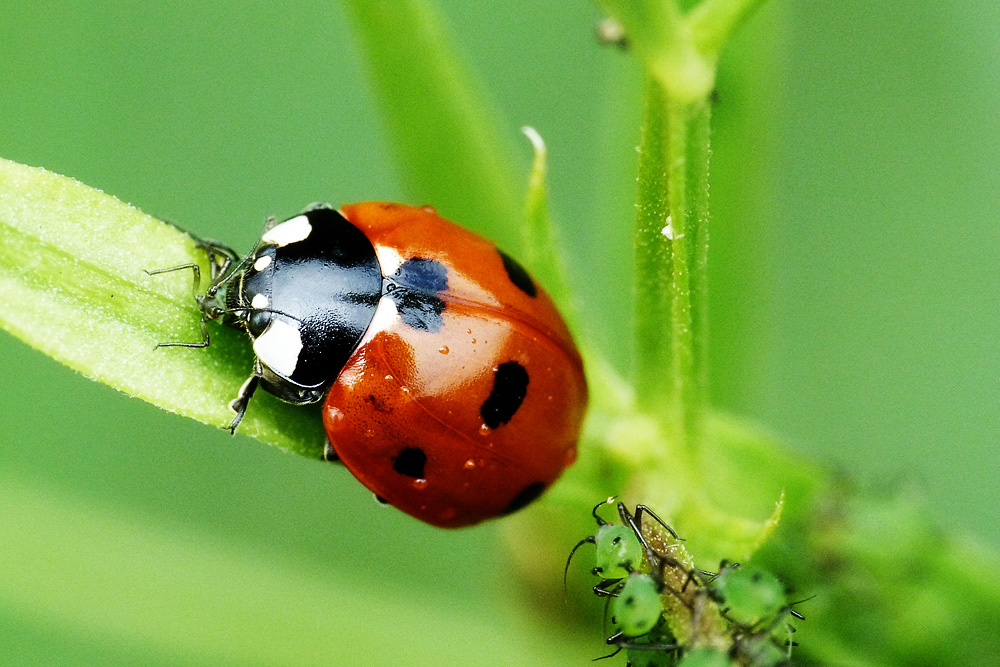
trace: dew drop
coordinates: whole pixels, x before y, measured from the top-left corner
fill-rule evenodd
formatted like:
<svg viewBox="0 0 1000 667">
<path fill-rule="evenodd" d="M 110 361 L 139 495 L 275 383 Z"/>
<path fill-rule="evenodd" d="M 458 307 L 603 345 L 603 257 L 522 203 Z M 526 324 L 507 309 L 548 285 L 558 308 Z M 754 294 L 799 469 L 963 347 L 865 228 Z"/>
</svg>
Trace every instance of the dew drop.
<svg viewBox="0 0 1000 667">
<path fill-rule="evenodd" d="M 439 348 L 439 352 L 442 354 L 448 354 L 450 350 L 448 346 L 443 346 Z"/>
<path fill-rule="evenodd" d="M 412 481 L 412 487 L 417 490 L 421 490 L 427 487 L 427 479 L 416 479 Z"/>
<path fill-rule="evenodd" d="M 481 435 L 488 435 L 491 429 L 485 423 L 480 426 L 479 431 Z"/>
<path fill-rule="evenodd" d="M 474 344 L 478 343 L 477 342 L 477 341 L 474 337 L 472 340 L 471 338 L 471 343 Z"/>
<path fill-rule="evenodd" d="M 475 468 L 476 464 L 475 460 L 471 459 L 468 459 L 464 464 L 464 468 L 470 470 Z"/>
</svg>

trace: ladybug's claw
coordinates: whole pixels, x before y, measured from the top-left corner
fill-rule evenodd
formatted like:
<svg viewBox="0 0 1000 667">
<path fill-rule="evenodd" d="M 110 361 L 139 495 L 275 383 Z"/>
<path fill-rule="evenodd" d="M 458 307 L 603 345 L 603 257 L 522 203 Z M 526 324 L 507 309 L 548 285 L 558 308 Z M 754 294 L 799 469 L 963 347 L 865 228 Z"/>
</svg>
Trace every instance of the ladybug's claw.
<svg viewBox="0 0 1000 667">
<path fill-rule="evenodd" d="M 229 406 L 236 414 L 228 428 L 233 435 L 245 414 L 250 400 L 259 385 L 260 376 L 256 373 L 244 382 L 240 389 L 237 397 L 231 402 Z"/>
</svg>

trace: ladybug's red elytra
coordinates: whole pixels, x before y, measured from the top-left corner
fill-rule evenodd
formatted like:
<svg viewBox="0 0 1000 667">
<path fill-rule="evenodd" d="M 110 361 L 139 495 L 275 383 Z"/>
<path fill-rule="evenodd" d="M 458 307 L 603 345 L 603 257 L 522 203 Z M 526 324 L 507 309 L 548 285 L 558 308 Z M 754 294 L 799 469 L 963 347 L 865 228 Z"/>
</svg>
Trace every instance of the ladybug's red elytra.
<svg viewBox="0 0 1000 667">
<path fill-rule="evenodd" d="M 433 208 L 370 201 L 333 208 L 320 204 L 266 229 L 254 251 L 241 260 L 231 249 L 213 242 L 200 242 L 210 255 L 213 280 L 198 302 L 206 319 L 222 318 L 250 334 L 256 357 L 253 372 L 231 405 L 237 414 L 229 428 L 235 431 L 257 386 L 290 403 L 313 403 L 324 399 L 323 418 L 328 437 L 327 459 L 340 461 L 380 499 L 425 522 L 442 527 L 462 527 L 513 512 L 536 499 L 574 460 L 587 394 L 581 358 L 555 305 L 518 263 L 487 240 L 440 217 Z"/>
</svg>

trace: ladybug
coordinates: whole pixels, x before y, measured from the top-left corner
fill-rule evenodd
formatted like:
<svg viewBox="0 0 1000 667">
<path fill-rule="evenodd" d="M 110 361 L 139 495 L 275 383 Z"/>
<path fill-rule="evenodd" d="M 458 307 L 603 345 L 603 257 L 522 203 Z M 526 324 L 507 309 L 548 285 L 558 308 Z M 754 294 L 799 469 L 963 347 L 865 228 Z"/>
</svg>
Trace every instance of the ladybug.
<svg viewBox="0 0 1000 667">
<path fill-rule="evenodd" d="M 269 222 L 254 250 L 244 258 L 216 242 L 200 241 L 209 254 L 213 280 L 204 295 L 197 297 L 204 321 L 218 318 L 249 333 L 256 356 L 252 373 L 230 405 L 236 414 L 229 428 L 235 432 L 257 387 L 295 405 L 325 401 L 322 414 L 329 441 L 324 458 L 342 462 L 378 499 L 436 527 L 460 527 L 514 512 L 540 496 L 574 460 L 587 394 L 581 357 L 554 304 L 522 266 L 487 240 L 439 216 L 433 208 L 370 202 L 341 206 L 315 205 L 280 223 Z M 167 345 L 208 346 L 208 335 L 203 326 L 203 342 Z"/>
</svg>

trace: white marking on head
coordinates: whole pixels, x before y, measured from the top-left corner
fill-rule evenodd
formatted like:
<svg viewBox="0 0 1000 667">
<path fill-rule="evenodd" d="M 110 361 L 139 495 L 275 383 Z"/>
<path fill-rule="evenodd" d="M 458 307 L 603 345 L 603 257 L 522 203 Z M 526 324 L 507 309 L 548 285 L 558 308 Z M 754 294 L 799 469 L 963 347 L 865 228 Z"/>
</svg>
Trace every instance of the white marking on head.
<svg viewBox="0 0 1000 667">
<path fill-rule="evenodd" d="M 256 259 L 253 265 L 254 269 L 259 272 L 264 271 L 272 262 L 272 257 L 269 255 L 262 255 Z"/>
<path fill-rule="evenodd" d="M 394 274 L 403 263 L 403 259 L 399 253 L 394 248 L 386 246 L 376 245 L 375 248 L 376 255 L 380 265 L 383 276 L 390 276 Z"/>
<path fill-rule="evenodd" d="M 378 333 L 388 330 L 397 322 L 399 317 L 395 302 L 389 296 L 382 296 L 377 305 L 375 312 L 363 337 L 358 346 L 360 348 L 372 340 Z"/>
<path fill-rule="evenodd" d="M 275 372 L 289 378 L 294 372 L 303 346 L 299 328 L 280 319 L 273 319 L 265 331 L 254 340 L 253 347 L 255 353 L 261 362 Z"/>
<path fill-rule="evenodd" d="M 306 215 L 300 215 L 281 223 L 264 233 L 261 239 L 262 242 L 271 244 L 281 247 L 306 239 L 310 234 L 312 230 L 312 225 Z"/>
<path fill-rule="evenodd" d="M 268 309 L 269 305 L 269 300 L 267 296 L 263 294 L 258 293 L 252 298 L 251 305 L 254 309 L 260 310 L 264 310 Z"/>
</svg>

